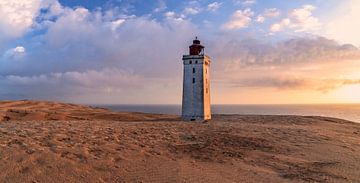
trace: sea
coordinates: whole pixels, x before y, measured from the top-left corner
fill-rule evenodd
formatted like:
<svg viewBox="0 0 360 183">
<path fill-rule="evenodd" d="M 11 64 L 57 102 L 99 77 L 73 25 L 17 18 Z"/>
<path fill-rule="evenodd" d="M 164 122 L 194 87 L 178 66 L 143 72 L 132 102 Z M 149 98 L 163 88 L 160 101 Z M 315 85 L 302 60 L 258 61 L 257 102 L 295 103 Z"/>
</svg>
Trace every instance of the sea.
<svg viewBox="0 0 360 183">
<path fill-rule="evenodd" d="M 212 114 L 229 114 L 252 115 L 290 115 L 313 116 L 321 116 L 338 118 L 348 120 L 355 122 L 360 122 L 360 104 L 316 104 L 318 105 L 310 104 L 304 105 L 212 105 Z M 148 113 L 167 114 L 172 114 L 181 115 L 181 105 L 96 105 L 96 107 L 101 107 L 109 109 L 113 111 L 140 112 Z"/>
</svg>

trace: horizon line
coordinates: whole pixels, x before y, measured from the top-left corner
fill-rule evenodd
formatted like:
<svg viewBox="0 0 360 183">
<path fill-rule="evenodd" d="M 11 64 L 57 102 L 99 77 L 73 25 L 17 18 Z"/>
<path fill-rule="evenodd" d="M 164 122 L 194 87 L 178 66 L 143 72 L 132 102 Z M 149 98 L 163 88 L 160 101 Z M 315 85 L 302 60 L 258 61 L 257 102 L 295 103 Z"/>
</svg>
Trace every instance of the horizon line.
<svg viewBox="0 0 360 183">
<path fill-rule="evenodd" d="M 212 106 L 217 105 L 360 105 L 360 103 L 247 103 L 241 104 L 243 103 L 235 104 L 217 103 L 213 104 L 211 104 Z M 144 104 L 138 103 L 133 103 L 135 104 L 127 103 L 116 103 L 118 104 L 110 103 L 100 103 L 96 104 L 92 103 L 79 103 L 77 104 L 90 105 L 180 105 L 181 107 L 181 103 L 173 104 L 168 104 L 162 103 L 164 104 L 157 103 L 159 104 L 153 103 L 142 103 Z"/>
</svg>

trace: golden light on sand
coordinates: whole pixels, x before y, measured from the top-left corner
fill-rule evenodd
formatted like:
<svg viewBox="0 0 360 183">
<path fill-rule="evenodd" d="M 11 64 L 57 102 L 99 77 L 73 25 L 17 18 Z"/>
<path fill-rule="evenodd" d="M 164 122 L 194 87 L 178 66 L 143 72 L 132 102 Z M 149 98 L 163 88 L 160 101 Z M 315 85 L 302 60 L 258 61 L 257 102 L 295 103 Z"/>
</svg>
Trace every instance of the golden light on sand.
<svg viewBox="0 0 360 183">
<path fill-rule="evenodd" d="M 122 112 L 113 112 L 103 109 L 71 104 L 31 101 L 1 101 L 0 106 L 0 150 L 0 182 L 47 182 L 120 182 L 169 182 L 204 182 L 287 182 L 301 182 L 311 180 L 315 182 L 355 182 L 360 178 L 358 173 L 359 165 L 358 161 L 360 125 L 339 119 L 322 117 L 234 115 L 218 116 L 208 123 L 195 123 L 180 121 L 179 116 Z"/>
</svg>

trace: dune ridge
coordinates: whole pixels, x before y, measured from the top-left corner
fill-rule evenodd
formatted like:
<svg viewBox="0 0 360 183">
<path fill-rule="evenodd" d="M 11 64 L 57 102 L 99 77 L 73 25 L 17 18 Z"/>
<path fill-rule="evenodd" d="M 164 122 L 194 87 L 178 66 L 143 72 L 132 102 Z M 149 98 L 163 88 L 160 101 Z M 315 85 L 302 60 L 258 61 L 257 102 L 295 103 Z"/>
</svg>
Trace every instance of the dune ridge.
<svg viewBox="0 0 360 183">
<path fill-rule="evenodd" d="M 62 120 L 107 120 L 130 121 L 140 121 L 147 120 L 145 121 L 158 120 L 169 120 L 174 119 L 174 115 L 165 115 L 151 114 L 132 112 L 113 112 L 103 108 L 93 107 L 89 106 L 66 103 L 53 102 L 47 101 L 41 101 L 22 100 L 18 101 L 0 101 L 0 121 L 8 121 L 12 120 L 23 121 L 42 121 L 51 120 L 55 121 Z"/>
</svg>

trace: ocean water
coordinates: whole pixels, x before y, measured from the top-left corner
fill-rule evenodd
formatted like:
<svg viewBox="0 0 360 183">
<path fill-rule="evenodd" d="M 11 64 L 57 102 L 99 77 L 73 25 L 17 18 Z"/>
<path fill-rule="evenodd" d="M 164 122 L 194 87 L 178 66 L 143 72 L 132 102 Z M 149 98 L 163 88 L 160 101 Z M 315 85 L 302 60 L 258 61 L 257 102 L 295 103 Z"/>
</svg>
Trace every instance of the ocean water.
<svg viewBox="0 0 360 183">
<path fill-rule="evenodd" d="M 356 122 L 360 122 L 360 104 L 323 104 L 319 105 L 212 105 L 212 114 L 230 114 L 263 115 L 291 115 L 314 116 L 322 116 L 339 118 L 348 120 Z M 171 114 L 181 114 L 181 105 L 102 105 L 97 107 L 103 107 L 115 111 L 142 112 L 148 113 Z"/>
</svg>

